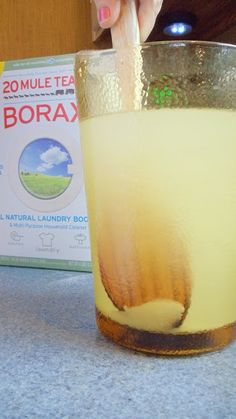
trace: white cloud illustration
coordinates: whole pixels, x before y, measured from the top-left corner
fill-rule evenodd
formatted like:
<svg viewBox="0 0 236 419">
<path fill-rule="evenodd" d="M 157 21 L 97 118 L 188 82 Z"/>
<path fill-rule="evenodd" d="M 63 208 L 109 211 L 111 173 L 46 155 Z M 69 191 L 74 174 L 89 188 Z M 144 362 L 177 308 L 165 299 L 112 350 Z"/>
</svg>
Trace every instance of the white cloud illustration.
<svg viewBox="0 0 236 419">
<path fill-rule="evenodd" d="M 58 146 L 51 146 L 51 147 L 40 155 L 40 159 L 42 162 L 38 168 L 37 167 L 37 171 L 42 172 L 46 171 L 53 168 L 53 167 L 58 165 L 66 161 L 69 161 L 69 156 L 66 152 L 61 150 Z"/>
</svg>

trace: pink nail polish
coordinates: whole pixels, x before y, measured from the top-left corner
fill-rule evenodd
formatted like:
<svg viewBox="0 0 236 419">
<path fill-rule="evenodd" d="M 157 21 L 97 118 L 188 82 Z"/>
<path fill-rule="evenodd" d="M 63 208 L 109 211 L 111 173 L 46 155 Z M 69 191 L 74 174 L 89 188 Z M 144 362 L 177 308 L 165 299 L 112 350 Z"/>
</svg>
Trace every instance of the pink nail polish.
<svg viewBox="0 0 236 419">
<path fill-rule="evenodd" d="M 109 7 L 105 6 L 99 9 L 98 18 L 99 16 L 99 22 L 101 22 L 101 23 L 109 19 L 111 15 L 111 12 Z"/>
</svg>

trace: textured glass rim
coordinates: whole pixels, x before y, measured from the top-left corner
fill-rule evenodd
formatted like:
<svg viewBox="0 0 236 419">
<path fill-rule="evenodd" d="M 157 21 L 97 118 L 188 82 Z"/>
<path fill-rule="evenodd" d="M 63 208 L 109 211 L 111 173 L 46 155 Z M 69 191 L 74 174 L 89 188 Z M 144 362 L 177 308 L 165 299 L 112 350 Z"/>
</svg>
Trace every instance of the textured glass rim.
<svg viewBox="0 0 236 419">
<path fill-rule="evenodd" d="M 190 46 L 190 45 L 194 46 L 217 47 L 220 51 L 220 49 L 227 48 L 236 52 L 236 44 L 223 43 L 214 41 L 209 41 L 187 40 L 169 40 L 165 41 L 159 41 L 147 42 L 136 45 L 129 45 L 125 48 L 118 51 L 129 49 L 139 49 L 144 50 L 150 47 L 156 46 L 156 47 L 160 46 L 179 47 Z M 94 50 L 96 49 L 86 50 L 82 50 L 76 53 L 76 58 L 80 59 L 96 57 L 106 55 L 111 55 L 116 54 L 118 50 L 111 48 L 106 49 L 102 49 Z"/>
</svg>

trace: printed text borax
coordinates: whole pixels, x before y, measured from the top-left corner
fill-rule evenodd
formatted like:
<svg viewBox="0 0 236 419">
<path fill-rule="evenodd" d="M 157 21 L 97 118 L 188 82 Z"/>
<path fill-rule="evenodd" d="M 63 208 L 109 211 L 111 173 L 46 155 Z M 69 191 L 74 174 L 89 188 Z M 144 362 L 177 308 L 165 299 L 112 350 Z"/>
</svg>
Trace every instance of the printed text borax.
<svg viewBox="0 0 236 419">
<path fill-rule="evenodd" d="M 50 122 L 54 122 L 60 119 L 71 123 L 75 122 L 78 116 L 77 106 L 76 106 L 75 102 L 69 102 L 68 104 L 58 103 L 54 110 L 50 104 L 43 103 L 32 105 L 23 105 L 18 109 L 14 106 L 8 106 L 3 109 L 4 124 L 4 128 L 9 128 L 14 126 L 18 123 L 25 124 L 31 123 L 33 121 L 37 122 L 41 122 L 42 120 Z"/>
</svg>

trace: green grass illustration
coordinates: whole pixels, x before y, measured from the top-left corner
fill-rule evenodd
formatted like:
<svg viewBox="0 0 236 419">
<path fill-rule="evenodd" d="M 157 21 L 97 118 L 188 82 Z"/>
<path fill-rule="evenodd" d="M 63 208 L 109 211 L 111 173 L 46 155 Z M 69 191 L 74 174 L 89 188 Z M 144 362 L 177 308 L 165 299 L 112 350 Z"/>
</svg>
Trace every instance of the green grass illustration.
<svg viewBox="0 0 236 419">
<path fill-rule="evenodd" d="M 33 173 L 21 173 L 20 176 L 21 181 L 26 189 L 33 195 L 39 198 L 47 199 L 49 198 L 53 198 L 63 193 L 68 186 L 71 180 L 71 177 L 55 176 Z"/>
</svg>

